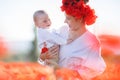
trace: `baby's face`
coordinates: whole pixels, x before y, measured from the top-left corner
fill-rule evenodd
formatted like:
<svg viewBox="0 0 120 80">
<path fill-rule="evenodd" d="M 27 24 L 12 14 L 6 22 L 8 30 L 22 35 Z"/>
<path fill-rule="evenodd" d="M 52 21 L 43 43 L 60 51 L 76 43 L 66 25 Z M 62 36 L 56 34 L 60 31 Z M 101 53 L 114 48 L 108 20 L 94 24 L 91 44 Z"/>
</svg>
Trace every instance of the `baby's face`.
<svg viewBox="0 0 120 80">
<path fill-rule="evenodd" d="M 51 23 L 51 22 L 47 14 L 43 14 L 43 15 L 36 17 L 35 22 L 35 26 L 39 27 L 40 28 L 46 28 L 50 27 Z"/>
</svg>

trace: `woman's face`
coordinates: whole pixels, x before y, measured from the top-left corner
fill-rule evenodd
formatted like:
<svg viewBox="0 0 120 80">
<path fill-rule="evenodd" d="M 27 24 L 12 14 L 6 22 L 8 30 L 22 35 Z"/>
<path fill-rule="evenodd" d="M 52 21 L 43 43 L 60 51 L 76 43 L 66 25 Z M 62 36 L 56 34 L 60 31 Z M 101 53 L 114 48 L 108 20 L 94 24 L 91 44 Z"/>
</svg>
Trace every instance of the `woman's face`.
<svg viewBox="0 0 120 80">
<path fill-rule="evenodd" d="M 65 14 L 66 19 L 65 17 L 65 23 L 67 23 L 68 24 L 70 29 L 73 30 L 78 30 L 79 28 L 79 23 L 80 23 L 75 17 Z"/>
</svg>

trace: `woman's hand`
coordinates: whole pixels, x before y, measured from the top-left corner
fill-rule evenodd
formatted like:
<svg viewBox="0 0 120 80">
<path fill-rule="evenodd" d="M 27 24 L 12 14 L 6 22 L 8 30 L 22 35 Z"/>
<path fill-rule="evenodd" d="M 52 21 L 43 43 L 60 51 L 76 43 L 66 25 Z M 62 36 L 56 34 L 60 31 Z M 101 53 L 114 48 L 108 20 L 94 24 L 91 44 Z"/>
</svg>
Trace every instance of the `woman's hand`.
<svg viewBox="0 0 120 80">
<path fill-rule="evenodd" d="M 43 53 L 40 54 L 40 57 L 42 60 L 54 58 L 54 57 L 58 56 L 59 50 L 60 49 L 59 45 L 53 45 L 53 46 L 49 48 L 47 52 Z"/>
<path fill-rule="evenodd" d="M 46 52 L 46 58 L 49 59 L 53 58 L 57 56 L 58 56 L 59 51 L 60 47 L 59 45 L 54 45 L 48 49 L 48 52 Z"/>
</svg>

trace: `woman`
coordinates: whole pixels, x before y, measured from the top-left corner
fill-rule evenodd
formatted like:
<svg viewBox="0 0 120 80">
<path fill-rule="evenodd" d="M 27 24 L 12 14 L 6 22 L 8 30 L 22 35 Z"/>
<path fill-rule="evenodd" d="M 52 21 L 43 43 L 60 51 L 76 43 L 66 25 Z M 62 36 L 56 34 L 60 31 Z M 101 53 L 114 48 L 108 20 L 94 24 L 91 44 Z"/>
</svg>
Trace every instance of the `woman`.
<svg viewBox="0 0 120 80">
<path fill-rule="evenodd" d="M 59 66 L 62 67 L 67 68 L 78 71 L 78 72 L 81 76 L 83 80 L 89 80 L 104 72 L 106 66 L 104 61 L 102 57 L 101 56 L 100 48 L 100 44 L 95 35 L 94 35 L 86 29 L 86 25 L 90 25 L 94 23 L 96 19 L 96 16 L 93 9 L 91 9 L 89 5 L 86 4 L 88 0 L 62 0 L 62 4 L 61 8 L 65 13 L 66 18 L 64 22 L 68 24 L 69 25 L 61 29 L 61 34 L 63 34 L 66 39 L 69 39 L 69 36 L 67 35 L 74 35 L 74 37 L 73 41 L 69 44 L 64 45 L 60 46 L 59 59 Z M 49 50 L 56 53 L 58 49 L 57 47 L 53 47 Z M 53 56 L 53 54 L 49 55 L 52 56 Z"/>
</svg>

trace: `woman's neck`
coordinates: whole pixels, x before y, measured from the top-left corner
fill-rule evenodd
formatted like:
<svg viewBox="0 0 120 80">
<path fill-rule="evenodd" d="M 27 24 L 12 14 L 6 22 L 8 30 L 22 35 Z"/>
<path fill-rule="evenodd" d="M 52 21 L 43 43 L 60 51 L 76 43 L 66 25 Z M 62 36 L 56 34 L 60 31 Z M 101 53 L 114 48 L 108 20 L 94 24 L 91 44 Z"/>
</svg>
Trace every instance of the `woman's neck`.
<svg viewBox="0 0 120 80">
<path fill-rule="evenodd" d="M 80 27 L 79 25 L 80 28 L 75 30 L 69 30 L 68 40 L 68 44 L 69 43 L 78 38 L 87 31 L 85 27 L 85 26 Z"/>
<path fill-rule="evenodd" d="M 79 28 L 75 30 L 70 30 L 70 33 L 74 35 L 76 35 L 76 37 L 79 37 L 87 31 L 87 30 L 84 24 L 83 25 L 79 25 Z"/>
<path fill-rule="evenodd" d="M 85 25 L 84 25 L 78 29 L 79 30 L 75 32 L 80 36 L 86 32 L 87 31 Z"/>
</svg>

